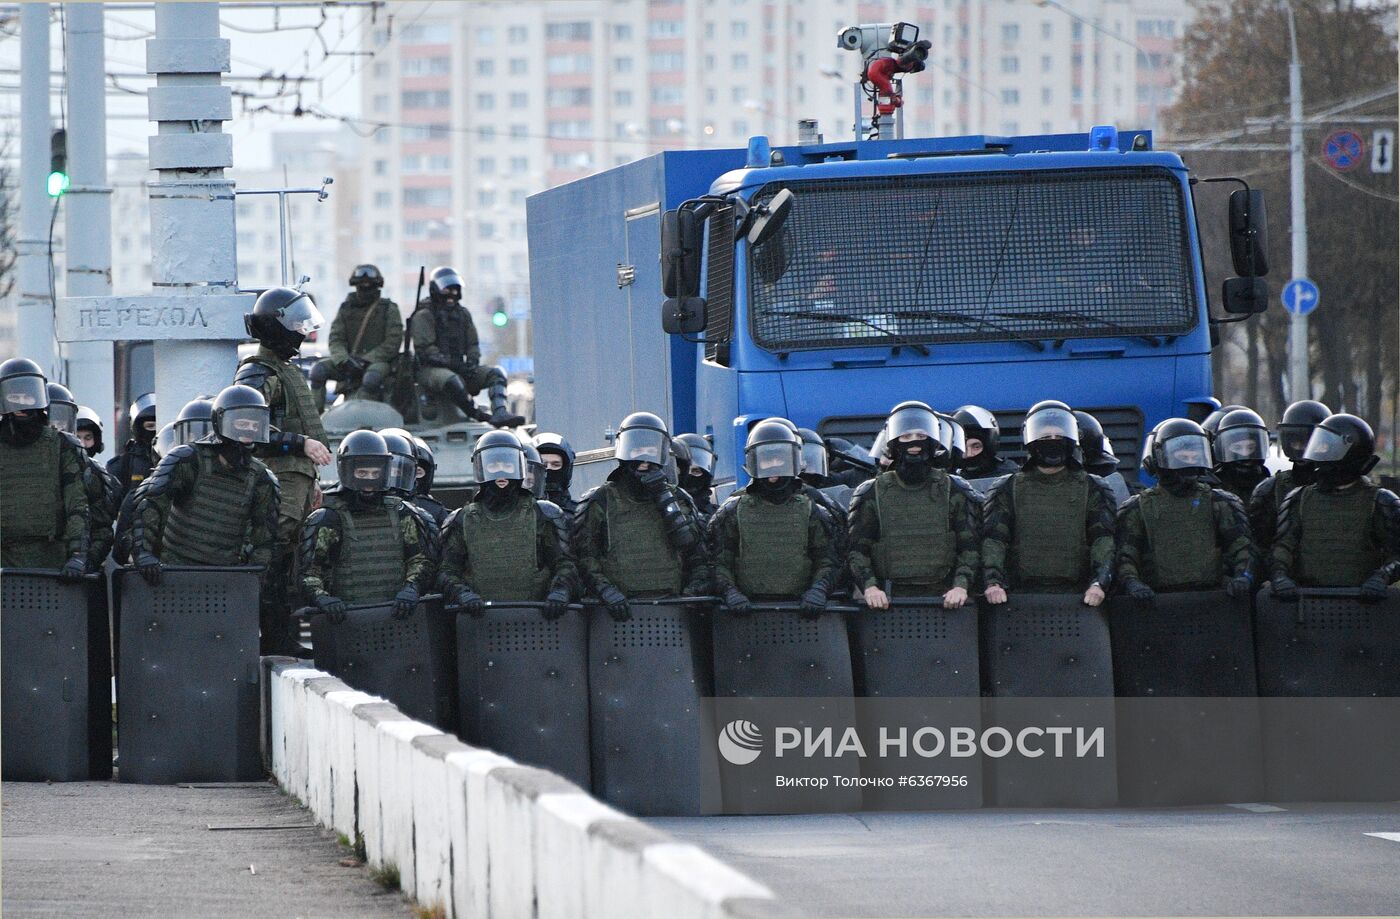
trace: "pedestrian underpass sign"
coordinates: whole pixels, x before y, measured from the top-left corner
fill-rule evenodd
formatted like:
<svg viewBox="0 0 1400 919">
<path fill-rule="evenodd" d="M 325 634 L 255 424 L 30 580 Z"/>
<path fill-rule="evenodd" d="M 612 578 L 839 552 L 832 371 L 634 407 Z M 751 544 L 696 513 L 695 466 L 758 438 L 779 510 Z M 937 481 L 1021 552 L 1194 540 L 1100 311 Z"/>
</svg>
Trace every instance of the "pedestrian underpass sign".
<svg viewBox="0 0 1400 919">
<path fill-rule="evenodd" d="M 1392 173 L 1394 169 L 1394 155 L 1395 133 L 1392 129 L 1380 129 L 1373 132 L 1372 146 L 1371 169 L 1372 173 Z"/>
<path fill-rule="evenodd" d="M 1319 305 L 1320 293 L 1315 283 L 1306 278 L 1296 278 L 1289 281 L 1284 287 L 1281 294 L 1281 298 L 1284 308 L 1291 314 L 1306 316 L 1312 312 Z"/>
</svg>

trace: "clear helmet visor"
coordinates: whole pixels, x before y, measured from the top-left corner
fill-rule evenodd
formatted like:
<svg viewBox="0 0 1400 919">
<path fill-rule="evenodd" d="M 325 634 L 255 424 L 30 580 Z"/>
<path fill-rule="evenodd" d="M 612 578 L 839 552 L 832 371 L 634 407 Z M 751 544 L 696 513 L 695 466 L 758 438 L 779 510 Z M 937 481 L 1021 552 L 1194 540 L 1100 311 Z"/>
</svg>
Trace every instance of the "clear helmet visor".
<svg viewBox="0 0 1400 919">
<path fill-rule="evenodd" d="M 23 411 L 41 411 L 47 409 L 49 405 L 47 385 L 43 377 L 33 376 L 19 376 L 0 381 L 0 407 L 4 414 Z"/>
<path fill-rule="evenodd" d="M 416 481 L 417 473 L 417 465 L 415 459 L 398 454 L 391 454 L 389 465 L 387 488 L 391 490 L 411 491 Z"/>
<path fill-rule="evenodd" d="M 1336 462 L 1342 460 L 1356 444 L 1355 440 L 1348 435 L 1342 435 L 1322 427 L 1314 429 L 1304 451 L 1302 458 L 1307 461 L 1318 463 Z"/>
<path fill-rule="evenodd" d="M 889 440 L 900 439 L 907 434 L 919 434 L 925 437 L 938 439 L 940 431 L 940 422 L 931 410 L 915 407 L 902 409 L 891 415 L 886 424 Z"/>
<path fill-rule="evenodd" d="M 773 477 L 795 477 L 801 473 L 801 451 L 798 445 L 789 443 L 760 443 L 747 449 L 745 467 L 753 478 L 762 479 Z"/>
<path fill-rule="evenodd" d="M 1189 434 L 1170 438 L 1160 443 L 1158 448 L 1161 455 L 1160 464 L 1163 468 L 1171 470 L 1198 469 L 1208 469 L 1212 467 L 1212 457 L 1208 435 L 1202 434 Z"/>
<path fill-rule="evenodd" d="M 167 424 L 160 429 L 154 441 L 153 448 L 157 455 L 164 457 L 176 446 L 178 442 L 173 424 Z"/>
<path fill-rule="evenodd" d="M 669 438 L 665 433 L 649 428 L 635 428 L 621 432 L 617 438 L 615 448 L 615 459 L 622 461 L 646 462 L 657 465 L 664 465 L 671 456 Z"/>
<path fill-rule="evenodd" d="M 476 451 L 473 456 L 473 465 L 478 481 L 485 482 L 503 479 L 523 482 L 525 477 L 523 452 L 519 448 L 504 445 L 484 448 Z"/>
<path fill-rule="evenodd" d="M 1290 424 L 1278 426 L 1278 436 L 1280 448 L 1287 457 L 1295 462 L 1302 459 L 1314 429 L 1313 425 L 1301 425 Z"/>
<path fill-rule="evenodd" d="M 939 417 L 940 433 L 939 440 L 945 449 L 960 456 L 966 453 L 966 435 L 964 429 L 951 418 Z"/>
<path fill-rule="evenodd" d="M 369 492 L 384 491 L 388 486 L 389 468 L 393 458 L 382 456 L 343 456 L 338 459 L 338 471 L 341 481 L 342 487 L 358 491 Z"/>
<path fill-rule="evenodd" d="M 269 439 L 269 412 L 266 407 L 256 406 L 245 406 L 225 409 L 221 414 L 218 431 L 221 438 L 243 444 L 266 444 Z"/>
<path fill-rule="evenodd" d="M 538 499 L 543 499 L 547 483 L 546 468 L 542 463 L 526 462 L 525 477 L 522 481 L 525 490 Z"/>
<path fill-rule="evenodd" d="M 175 429 L 178 442 L 182 444 L 192 444 L 206 437 L 214 432 L 214 426 L 211 419 L 196 418 L 175 421 Z"/>
<path fill-rule="evenodd" d="M 1039 410 L 1026 418 L 1023 431 L 1023 442 L 1027 444 L 1051 438 L 1061 438 L 1077 444 L 1079 440 L 1078 424 L 1071 412 L 1056 408 Z"/>
<path fill-rule="evenodd" d="M 701 449 L 693 444 L 690 446 L 691 458 L 691 471 L 697 470 L 709 475 L 713 475 L 716 459 L 715 454 L 705 449 Z"/>
<path fill-rule="evenodd" d="M 321 313 L 309 296 L 302 296 L 291 303 L 285 308 L 280 318 L 282 325 L 290 331 L 306 336 L 321 328 L 324 323 L 324 319 Z"/>
<path fill-rule="evenodd" d="M 818 475 L 824 477 L 828 475 L 828 459 L 825 446 L 821 444 L 804 442 L 801 449 L 802 461 L 802 470 L 804 474 Z"/>
<path fill-rule="evenodd" d="M 1227 429 L 1217 434 L 1214 444 L 1215 459 L 1220 463 L 1226 463 L 1248 461 L 1263 461 L 1267 454 L 1269 445 L 1267 432 L 1263 428 L 1249 427 Z"/>
<path fill-rule="evenodd" d="M 77 410 L 76 404 L 67 402 L 52 402 L 49 407 L 49 417 L 50 425 L 56 429 L 71 434 L 76 434 Z"/>
</svg>

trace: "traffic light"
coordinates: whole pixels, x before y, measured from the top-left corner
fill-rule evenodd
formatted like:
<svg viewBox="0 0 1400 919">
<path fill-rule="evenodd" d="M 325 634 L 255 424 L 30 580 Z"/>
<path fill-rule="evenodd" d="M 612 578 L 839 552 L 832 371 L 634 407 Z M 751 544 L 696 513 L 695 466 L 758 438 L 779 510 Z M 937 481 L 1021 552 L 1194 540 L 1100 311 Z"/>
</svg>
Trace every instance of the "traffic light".
<svg viewBox="0 0 1400 919">
<path fill-rule="evenodd" d="M 57 198 L 66 192 L 70 185 L 66 164 L 66 129 L 56 129 L 51 136 L 51 170 L 47 179 L 47 192 L 49 196 Z"/>
<path fill-rule="evenodd" d="M 492 323 L 495 328 L 503 328 L 509 324 L 509 316 L 503 299 L 497 296 L 493 301 Z"/>
</svg>

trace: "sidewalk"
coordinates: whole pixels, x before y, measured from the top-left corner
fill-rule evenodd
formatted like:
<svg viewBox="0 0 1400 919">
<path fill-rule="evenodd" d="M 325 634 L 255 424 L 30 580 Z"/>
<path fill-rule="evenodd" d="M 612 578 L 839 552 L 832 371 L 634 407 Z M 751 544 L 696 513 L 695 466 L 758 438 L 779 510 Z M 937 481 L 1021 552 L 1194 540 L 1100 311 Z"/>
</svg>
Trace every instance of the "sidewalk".
<svg viewBox="0 0 1400 919">
<path fill-rule="evenodd" d="M 164 917 L 406 917 L 412 910 L 398 891 L 386 892 L 363 867 L 341 865 L 349 852 L 305 810 L 271 784 L 195 788 L 144 786 L 109 783 L 38 784 L 5 782 L 0 788 L 0 886 L 5 916 Z"/>
</svg>

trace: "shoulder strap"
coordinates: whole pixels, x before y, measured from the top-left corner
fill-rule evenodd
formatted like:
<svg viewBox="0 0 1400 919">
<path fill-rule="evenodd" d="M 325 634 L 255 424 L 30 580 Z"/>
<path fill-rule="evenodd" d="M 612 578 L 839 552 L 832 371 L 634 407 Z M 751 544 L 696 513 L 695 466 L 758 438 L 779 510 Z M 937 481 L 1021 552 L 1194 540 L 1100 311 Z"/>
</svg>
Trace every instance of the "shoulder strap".
<svg viewBox="0 0 1400 919">
<path fill-rule="evenodd" d="M 375 301 L 377 302 L 368 308 L 357 331 L 349 350 L 352 357 L 358 352 L 360 344 L 370 319 L 378 312 L 380 301 Z"/>
</svg>

